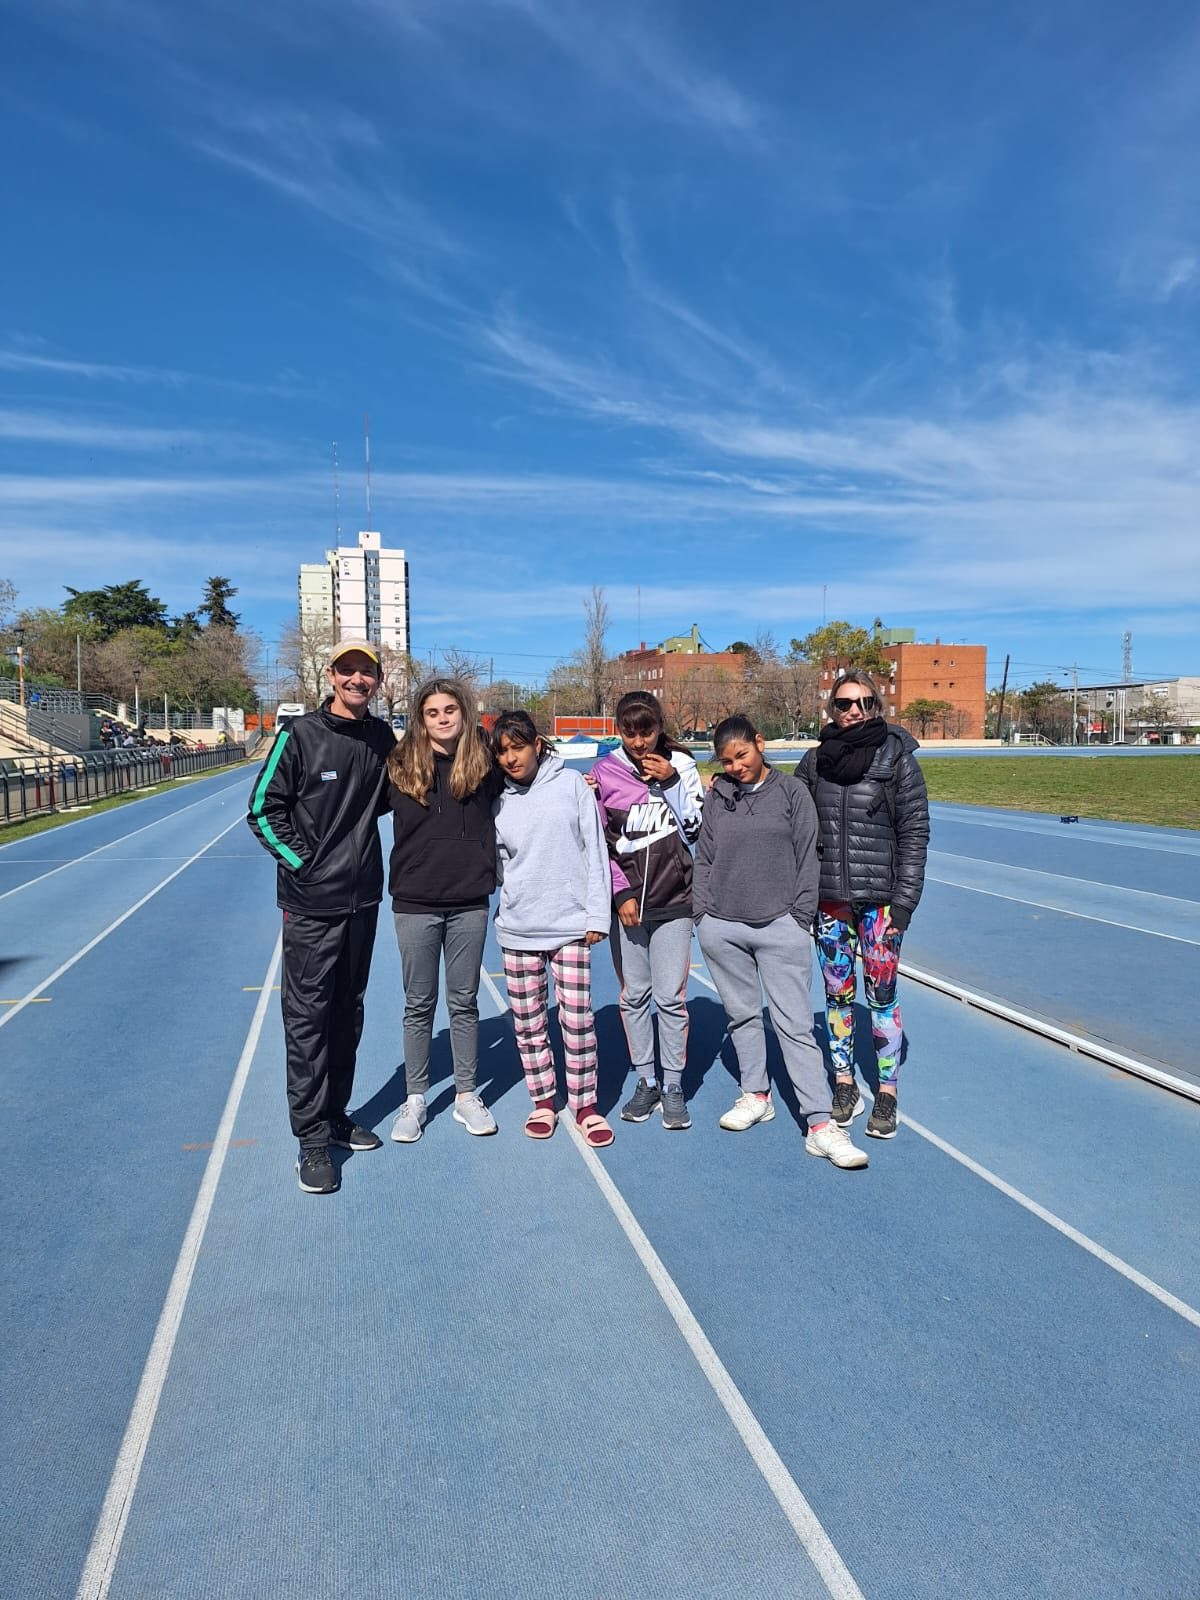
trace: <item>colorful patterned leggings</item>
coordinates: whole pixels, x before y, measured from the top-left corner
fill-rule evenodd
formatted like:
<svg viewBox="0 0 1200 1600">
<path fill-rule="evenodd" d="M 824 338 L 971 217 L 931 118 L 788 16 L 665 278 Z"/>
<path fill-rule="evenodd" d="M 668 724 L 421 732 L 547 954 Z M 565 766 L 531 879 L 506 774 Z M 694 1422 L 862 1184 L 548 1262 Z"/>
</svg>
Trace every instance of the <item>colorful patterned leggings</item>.
<svg viewBox="0 0 1200 1600">
<path fill-rule="evenodd" d="M 896 999 L 897 973 L 902 934 L 893 929 L 883 936 L 880 929 L 888 907 L 825 902 L 819 904 L 816 928 L 817 953 L 826 989 L 826 1011 L 830 1051 L 838 1076 L 854 1076 L 854 1001 L 856 993 L 856 958 L 861 947 L 866 999 L 870 1010 L 880 1086 L 895 1089 L 903 1035 L 902 1017 Z"/>
<path fill-rule="evenodd" d="M 535 1102 L 555 1095 L 556 1073 L 549 1032 L 547 962 L 553 978 L 564 1047 L 568 1107 L 573 1113 L 596 1102 L 597 1049 L 590 995 L 590 947 L 581 940 L 552 952 L 503 950 L 503 964 L 519 1055 L 529 1091 Z"/>
</svg>

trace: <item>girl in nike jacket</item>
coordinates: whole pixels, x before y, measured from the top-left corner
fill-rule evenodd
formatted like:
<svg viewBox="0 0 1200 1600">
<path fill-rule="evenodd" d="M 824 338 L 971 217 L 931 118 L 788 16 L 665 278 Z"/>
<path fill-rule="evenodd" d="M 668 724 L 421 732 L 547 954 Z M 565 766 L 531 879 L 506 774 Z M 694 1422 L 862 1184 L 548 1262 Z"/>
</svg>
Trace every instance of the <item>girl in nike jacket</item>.
<svg viewBox="0 0 1200 1600">
<path fill-rule="evenodd" d="M 620 1112 L 622 1119 L 640 1123 L 661 1107 L 664 1127 L 675 1131 L 691 1127 L 682 1087 L 688 1023 L 686 996 L 692 934 L 692 845 L 699 833 L 704 794 L 694 760 L 684 747 L 667 737 L 661 704 L 647 692 L 635 691 L 620 697 L 615 713 L 622 748 L 600 759 L 592 769 L 610 859 L 613 914 L 611 927 L 613 960 L 621 986 L 620 1009 L 638 1085 Z M 651 1000 L 656 1011 L 663 1080 L 661 1089 L 656 1076 Z"/>
<path fill-rule="evenodd" d="M 519 1056 L 534 1107 L 524 1125 L 528 1137 L 546 1139 L 554 1132 L 556 1073 L 550 1036 L 547 965 L 553 978 L 564 1049 L 568 1107 L 588 1143 L 598 1148 L 613 1142 L 613 1132 L 596 1107 L 597 1051 L 590 985 L 591 946 L 606 937 L 610 915 L 610 879 L 607 854 L 597 802 L 585 779 L 552 753 L 525 711 L 503 712 L 492 729 L 492 746 L 506 783 L 494 810 L 500 895 L 496 923 Z"/>
</svg>

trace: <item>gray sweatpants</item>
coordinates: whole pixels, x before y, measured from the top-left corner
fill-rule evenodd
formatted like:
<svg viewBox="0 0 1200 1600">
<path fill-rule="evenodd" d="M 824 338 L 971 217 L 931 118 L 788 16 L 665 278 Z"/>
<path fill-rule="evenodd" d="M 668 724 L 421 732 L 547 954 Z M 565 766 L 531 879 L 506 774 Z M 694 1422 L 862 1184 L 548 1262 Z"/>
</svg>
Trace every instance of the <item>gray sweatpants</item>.
<svg viewBox="0 0 1200 1600">
<path fill-rule="evenodd" d="M 407 1095 L 427 1095 L 433 1027 L 439 991 L 439 968 L 444 950 L 446 993 L 456 1093 L 474 1092 L 476 1085 L 478 1042 L 478 989 L 488 921 L 487 907 L 445 912 L 394 912 L 394 920 L 402 964 L 405 1001 L 403 1028 Z"/>
<path fill-rule="evenodd" d="M 814 1040 L 810 987 L 813 942 L 787 913 L 762 928 L 719 919 L 710 913 L 704 916 L 697 929 L 699 944 L 727 1015 L 729 1035 L 738 1059 L 742 1093 L 766 1093 L 769 1088 L 762 1006 L 763 992 L 801 1114 L 810 1124 L 831 1119 L 831 1095 L 821 1053 Z"/>
<path fill-rule="evenodd" d="M 622 987 L 619 1005 L 633 1068 L 649 1082 L 655 1079 L 654 1029 L 651 1014 L 651 1000 L 658 1015 L 659 1048 L 664 1086 L 679 1086 L 684 1068 L 688 1027 L 686 989 L 690 963 L 692 922 L 689 916 L 627 929 L 615 915 L 612 920 L 610 946 L 617 975 Z"/>
</svg>

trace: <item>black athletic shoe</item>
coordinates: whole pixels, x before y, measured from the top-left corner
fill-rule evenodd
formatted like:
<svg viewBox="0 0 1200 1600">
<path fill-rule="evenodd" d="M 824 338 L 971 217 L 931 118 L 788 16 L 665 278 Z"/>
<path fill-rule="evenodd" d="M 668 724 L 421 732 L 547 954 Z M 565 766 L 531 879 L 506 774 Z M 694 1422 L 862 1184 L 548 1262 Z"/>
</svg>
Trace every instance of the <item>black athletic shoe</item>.
<svg viewBox="0 0 1200 1600">
<path fill-rule="evenodd" d="M 340 1186 L 340 1179 L 337 1171 L 330 1159 L 327 1147 L 301 1148 L 296 1165 L 301 1190 L 306 1193 L 323 1194 L 336 1192 Z"/>
<path fill-rule="evenodd" d="M 658 1083 L 650 1084 L 639 1076 L 634 1093 L 621 1109 L 620 1115 L 623 1120 L 637 1123 L 645 1122 L 660 1105 L 663 1098 Z"/>
<path fill-rule="evenodd" d="M 839 1080 L 835 1083 L 832 1104 L 832 1120 L 842 1127 L 849 1127 L 854 1117 L 866 1109 L 855 1081 L 847 1083 Z"/>
<path fill-rule="evenodd" d="M 662 1117 L 664 1130 L 685 1130 L 691 1127 L 691 1120 L 681 1086 L 665 1087 L 662 1096 Z"/>
<path fill-rule="evenodd" d="M 356 1151 L 367 1151 L 381 1148 L 382 1140 L 370 1130 L 356 1124 L 346 1117 L 334 1121 L 331 1126 L 330 1143 L 335 1146 Z"/>
<path fill-rule="evenodd" d="M 895 1095 L 889 1092 L 880 1091 L 876 1096 L 873 1109 L 865 1130 L 869 1136 L 882 1139 L 890 1139 L 896 1136 L 898 1122 L 897 1099 Z"/>
</svg>

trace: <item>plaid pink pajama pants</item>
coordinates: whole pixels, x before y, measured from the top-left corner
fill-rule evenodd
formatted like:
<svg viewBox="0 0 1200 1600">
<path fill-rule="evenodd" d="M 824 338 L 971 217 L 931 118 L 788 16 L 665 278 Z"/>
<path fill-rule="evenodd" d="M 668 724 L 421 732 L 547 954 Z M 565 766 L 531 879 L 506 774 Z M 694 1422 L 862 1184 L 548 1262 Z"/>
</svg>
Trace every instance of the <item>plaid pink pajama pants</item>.
<svg viewBox="0 0 1200 1600">
<path fill-rule="evenodd" d="M 581 940 L 552 951 L 503 951 L 503 964 L 519 1055 L 529 1091 L 535 1102 L 553 1097 L 556 1086 L 556 1071 L 549 1031 L 549 1002 L 547 964 L 553 979 L 564 1046 L 568 1106 L 573 1112 L 596 1102 L 597 1050 L 590 991 L 590 947 Z"/>
</svg>

